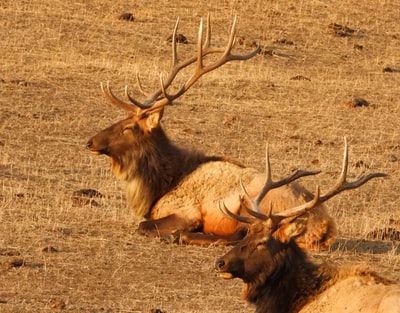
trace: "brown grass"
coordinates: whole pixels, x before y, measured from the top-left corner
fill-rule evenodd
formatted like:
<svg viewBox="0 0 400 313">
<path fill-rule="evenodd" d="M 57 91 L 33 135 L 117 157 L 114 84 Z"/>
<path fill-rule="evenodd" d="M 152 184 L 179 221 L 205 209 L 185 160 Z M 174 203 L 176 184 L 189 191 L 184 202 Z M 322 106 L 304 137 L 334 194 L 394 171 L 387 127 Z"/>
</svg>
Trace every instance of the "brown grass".
<svg viewBox="0 0 400 313">
<path fill-rule="evenodd" d="M 229 64 L 205 77 L 165 113 L 164 124 L 170 136 L 183 144 L 195 146 L 209 153 L 235 157 L 250 166 L 263 170 L 265 142 L 269 142 L 274 173 L 278 178 L 295 168 L 322 169 L 323 175 L 303 181 L 312 188 L 319 182 L 323 191 L 332 184 L 339 171 L 344 135 L 349 138 L 352 178 L 369 171 L 382 171 L 391 175 L 386 179 L 375 180 L 355 191 L 351 191 L 330 200 L 331 211 L 339 225 L 339 240 L 330 252 L 313 254 L 315 258 L 332 260 L 339 263 L 358 262 L 367 263 L 389 277 L 399 279 L 400 270 L 399 243 L 367 239 L 368 231 L 386 227 L 400 228 L 399 192 L 400 188 L 400 73 L 400 24 L 399 20 L 400 6 L 397 1 L 336 1 L 332 3 L 316 1 L 221 1 L 217 2 L 181 1 L 64 1 L 57 0 L 19 1 L 3 0 L 0 5 L 0 24 L 2 31 L 0 54 L 0 312 L 46 312 L 60 309 L 72 312 L 146 312 L 157 307 L 164 312 L 252 312 L 253 308 L 239 301 L 241 285 L 239 281 L 222 281 L 214 274 L 213 261 L 228 248 L 168 245 L 136 234 L 137 222 L 126 208 L 120 185 L 111 174 L 109 159 L 91 156 L 84 148 L 89 136 L 125 115 L 104 101 L 98 83 L 110 79 L 116 93 L 122 94 L 125 83 L 136 93 L 134 74 L 139 71 L 148 90 L 156 88 L 158 73 L 169 69 L 170 47 L 166 40 L 177 16 L 182 17 L 180 32 L 188 38 L 189 45 L 179 45 L 181 55 L 193 54 L 199 18 L 211 12 L 215 45 L 224 46 L 233 16 L 238 15 L 238 34 L 249 41 L 258 40 L 275 54 L 257 57 L 247 62 Z M 82 188 L 94 188 L 106 197 L 97 199 L 99 206 L 77 205 L 71 199 L 73 192 Z M 355 32 L 342 34 L 335 33 L 332 23 L 348 27 Z M 355 98 L 365 99 L 370 105 L 353 107 L 345 105 Z M 133 12 L 134 22 L 119 20 L 119 14 Z"/>
</svg>

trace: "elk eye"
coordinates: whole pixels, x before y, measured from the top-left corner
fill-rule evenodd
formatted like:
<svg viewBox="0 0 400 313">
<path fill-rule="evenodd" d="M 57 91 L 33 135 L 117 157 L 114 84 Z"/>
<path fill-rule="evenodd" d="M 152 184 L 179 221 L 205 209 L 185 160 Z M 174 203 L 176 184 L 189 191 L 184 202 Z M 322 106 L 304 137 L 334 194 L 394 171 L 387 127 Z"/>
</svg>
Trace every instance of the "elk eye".
<svg viewBox="0 0 400 313">
<path fill-rule="evenodd" d="M 132 128 L 128 127 L 126 128 L 124 128 L 122 132 L 123 135 L 126 135 L 130 133 L 131 131 L 132 133 Z"/>
<path fill-rule="evenodd" d="M 264 248 L 266 244 L 266 240 L 262 240 L 258 242 L 257 245 L 257 249 L 263 249 Z"/>
</svg>

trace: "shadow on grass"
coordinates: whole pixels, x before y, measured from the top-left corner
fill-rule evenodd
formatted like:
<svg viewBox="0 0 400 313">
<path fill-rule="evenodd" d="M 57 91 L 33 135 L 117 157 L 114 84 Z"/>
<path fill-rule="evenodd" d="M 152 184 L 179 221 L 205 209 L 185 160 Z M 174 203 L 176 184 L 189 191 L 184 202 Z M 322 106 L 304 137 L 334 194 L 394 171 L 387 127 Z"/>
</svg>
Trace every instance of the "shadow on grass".
<svg viewBox="0 0 400 313">
<path fill-rule="evenodd" d="M 336 240 L 336 242 L 331 246 L 331 250 L 334 251 L 336 250 L 353 252 L 362 253 L 383 254 L 387 253 L 400 254 L 400 242 L 396 241 L 387 241 L 371 240 L 359 239 L 357 240 L 353 239 L 349 239 L 341 238 Z"/>
</svg>

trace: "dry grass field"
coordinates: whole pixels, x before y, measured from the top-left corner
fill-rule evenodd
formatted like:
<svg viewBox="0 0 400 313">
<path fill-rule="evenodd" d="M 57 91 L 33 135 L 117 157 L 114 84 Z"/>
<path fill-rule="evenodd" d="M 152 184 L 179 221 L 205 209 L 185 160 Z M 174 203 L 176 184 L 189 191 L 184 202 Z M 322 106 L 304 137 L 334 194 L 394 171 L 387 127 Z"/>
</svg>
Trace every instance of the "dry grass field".
<svg viewBox="0 0 400 313">
<path fill-rule="evenodd" d="M 391 0 L 283 1 L 230 0 L 226 1 L 123 1 L 2 0 L 0 4 L 1 43 L 0 48 L 0 312 L 169 312 L 253 312 L 253 307 L 240 300 L 241 281 L 221 281 L 213 269 L 214 260 L 230 248 L 171 245 L 139 235 L 135 232 L 138 222 L 127 209 L 120 184 L 111 173 L 109 158 L 90 155 L 85 148 L 86 141 L 98 131 L 123 118 L 125 113 L 110 105 L 102 96 L 99 83 L 110 79 L 115 93 L 122 96 L 125 84 L 138 97 L 135 75 L 138 71 L 147 90 L 158 88 L 158 74 L 169 70 L 171 56 L 168 38 L 178 15 L 181 19 L 180 30 L 190 41 L 177 47 L 182 58 L 194 53 L 199 19 L 211 13 L 214 46 L 225 46 L 233 16 L 238 16 L 237 34 L 242 40 L 235 51 L 250 51 L 252 40 L 264 45 L 264 53 L 246 62 L 232 62 L 205 76 L 173 106 L 166 108 L 163 123 L 170 137 L 181 144 L 198 148 L 210 154 L 230 156 L 263 171 L 265 144 L 269 143 L 274 176 L 278 178 L 297 168 L 323 170 L 321 175 L 301 180 L 312 190 L 318 182 L 323 191 L 333 184 L 340 171 L 344 135 L 348 138 L 350 150 L 350 179 L 372 170 L 390 174 L 387 178 L 373 180 L 359 189 L 346 192 L 329 201 L 331 213 L 337 220 L 339 231 L 338 241 L 330 251 L 312 253 L 312 258 L 340 263 L 363 263 L 390 278 L 400 280 L 400 218 L 400 2 Z M 83 188 L 95 189 L 103 195 L 90 204 L 74 200 L 73 192 Z M 135 21 L 119 20 L 119 14 L 132 11 Z M 375 230 L 393 231 L 391 236 L 369 236 Z"/>
</svg>

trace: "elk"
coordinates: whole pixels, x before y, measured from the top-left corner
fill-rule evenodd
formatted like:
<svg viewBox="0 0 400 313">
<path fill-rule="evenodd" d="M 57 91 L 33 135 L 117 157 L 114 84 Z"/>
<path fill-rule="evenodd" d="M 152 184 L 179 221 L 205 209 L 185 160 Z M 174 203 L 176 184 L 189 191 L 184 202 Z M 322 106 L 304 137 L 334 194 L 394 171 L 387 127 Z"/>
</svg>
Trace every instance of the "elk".
<svg viewBox="0 0 400 313">
<path fill-rule="evenodd" d="M 228 279 L 239 278 L 243 280 L 244 285 L 242 297 L 249 302 L 255 304 L 257 313 L 336 312 L 378 312 L 382 313 L 393 312 L 400 312 L 400 285 L 381 277 L 375 273 L 356 266 L 351 266 L 339 268 L 332 265 L 314 263 L 309 260 L 304 250 L 299 247 L 295 239 L 303 234 L 309 226 L 306 219 L 300 217 L 309 214 L 317 205 L 322 203 L 345 190 L 357 188 L 373 177 L 385 177 L 384 173 L 372 173 L 364 176 L 353 182 L 348 182 L 346 178 L 348 164 L 346 143 L 342 172 L 336 184 L 326 194 L 321 195 L 318 187 L 312 200 L 303 204 L 275 214 L 271 210 L 266 214 L 262 213 L 259 206 L 261 199 L 265 196 L 280 183 L 286 183 L 285 179 L 272 183 L 268 174 L 264 187 L 256 198 L 252 198 L 241 183 L 242 191 L 241 204 L 250 215 L 246 217 L 232 213 L 222 201 L 219 209 L 229 217 L 241 222 L 250 224 L 248 234 L 228 252 L 215 262 L 215 267 L 221 278 Z M 270 173 L 268 161 L 266 173 Z"/>
<path fill-rule="evenodd" d="M 263 185 L 263 174 L 257 170 L 243 166 L 237 161 L 223 156 L 208 156 L 199 151 L 178 146 L 169 139 L 161 124 L 164 108 L 186 92 L 201 76 L 231 61 L 252 59 L 259 51 L 259 46 L 249 53 L 241 55 L 231 53 L 235 43 L 236 16 L 233 22 L 226 48 L 218 48 L 211 46 L 211 33 L 209 15 L 206 22 L 205 37 L 203 41 L 203 20 L 200 21 L 196 54 L 182 61 L 178 60 L 175 36 L 176 37 L 179 20 L 175 24 L 172 41 L 172 66 L 169 74 L 165 79 L 160 74 L 160 88 L 151 94 L 144 92 L 138 74 L 137 79 L 140 92 L 147 98 L 142 103 L 130 95 L 126 86 L 125 91 L 126 100 L 118 99 L 111 90 L 109 82 L 105 85 L 101 84 L 102 93 L 112 104 L 128 112 L 128 117 L 99 132 L 88 141 L 87 147 L 94 155 L 106 155 L 111 158 L 113 173 L 125 184 L 127 205 L 141 221 L 138 230 L 141 234 L 166 238 L 174 242 L 197 244 L 224 243 L 235 242 L 243 238 L 247 231 L 248 225 L 225 217 L 218 209 L 218 199 L 224 199 L 234 213 L 243 214 L 238 197 L 240 189 L 237 183 L 241 178 L 247 185 L 249 193 L 255 195 Z M 309 221 L 313 226 L 297 241 L 305 247 L 327 248 L 334 240 L 336 233 L 336 226 L 325 205 L 318 205 L 310 216 Z M 308 201 L 313 195 L 298 183 L 294 182 L 271 191 L 265 198 L 265 203 L 272 202 L 276 208 L 282 210 Z M 179 72 L 192 64 L 195 72 L 174 93 L 168 91 Z M 294 174 L 292 181 L 298 176 L 314 175 L 318 172 L 301 172 Z M 265 204 L 261 202 L 260 209 L 267 210 Z"/>
</svg>

